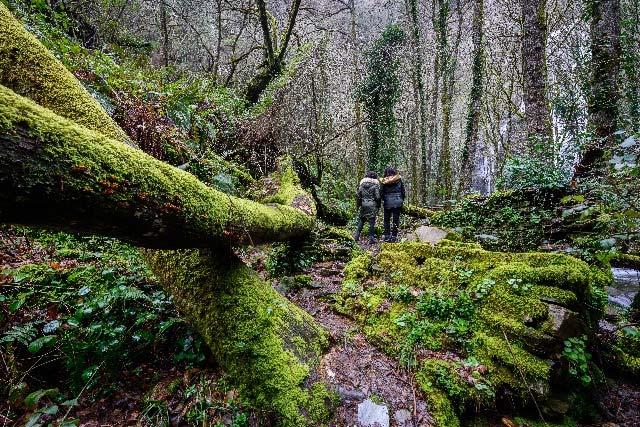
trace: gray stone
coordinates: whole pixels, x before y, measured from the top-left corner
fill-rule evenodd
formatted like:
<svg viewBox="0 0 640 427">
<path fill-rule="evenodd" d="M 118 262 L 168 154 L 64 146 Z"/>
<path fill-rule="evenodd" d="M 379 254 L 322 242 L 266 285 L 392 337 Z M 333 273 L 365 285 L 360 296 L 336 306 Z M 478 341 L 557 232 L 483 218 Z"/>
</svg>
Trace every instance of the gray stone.
<svg viewBox="0 0 640 427">
<path fill-rule="evenodd" d="M 425 226 L 420 226 L 412 233 L 408 235 L 407 240 L 410 240 L 430 243 L 434 245 L 440 242 L 446 237 L 448 233 L 447 231 L 437 227 Z"/>
<path fill-rule="evenodd" d="M 338 387 L 337 391 L 342 401 L 355 401 L 364 399 L 366 396 L 362 391 L 356 390 L 346 389 L 342 387 Z"/>
<path fill-rule="evenodd" d="M 413 424 L 413 419 L 412 415 L 410 411 L 406 409 L 401 409 L 394 412 L 394 419 L 398 426 L 408 426 Z"/>
<path fill-rule="evenodd" d="M 389 427 L 389 417 L 388 408 L 384 405 L 379 405 L 368 399 L 358 405 L 358 421 L 362 427 Z"/>
<path fill-rule="evenodd" d="M 583 331 L 583 325 L 578 316 L 577 313 L 559 305 L 549 304 L 548 307 L 548 312 L 552 323 L 551 327 L 553 335 L 558 339 L 563 340 L 580 335 Z"/>
</svg>

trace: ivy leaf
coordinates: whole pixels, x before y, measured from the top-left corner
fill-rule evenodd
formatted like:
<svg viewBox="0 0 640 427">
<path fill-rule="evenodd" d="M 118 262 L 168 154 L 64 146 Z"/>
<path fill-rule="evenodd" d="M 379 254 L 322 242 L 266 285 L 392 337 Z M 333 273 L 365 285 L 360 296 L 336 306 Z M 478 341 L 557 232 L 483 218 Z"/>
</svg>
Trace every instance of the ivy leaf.
<svg viewBox="0 0 640 427">
<path fill-rule="evenodd" d="M 34 409 L 43 397 L 56 397 L 59 393 L 59 389 L 41 389 L 31 393 L 27 395 L 24 401 L 25 405 L 28 409 Z"/>
<path fill-rule="evenodd" d="M 54 335 L 48 335 L 39 338 L 30 343 L 27 350 L 31 353 L 38 353 L 42 348 L 47 347 L 54 345 L 58 338 Z"/>
</svg>

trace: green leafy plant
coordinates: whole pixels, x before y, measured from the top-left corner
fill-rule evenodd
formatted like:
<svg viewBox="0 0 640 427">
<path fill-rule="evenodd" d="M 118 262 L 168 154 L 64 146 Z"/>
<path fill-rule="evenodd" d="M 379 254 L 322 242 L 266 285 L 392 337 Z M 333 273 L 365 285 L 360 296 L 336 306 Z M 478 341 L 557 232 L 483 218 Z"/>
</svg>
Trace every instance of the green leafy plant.
<svg viewBox="0 0 640 427">
<path fill-rule="evenodd" d="M 587 386 L 592 383 L 592 378 L 589 369 L 589 363 L 591 359 L 591 356 L 586 349 L 586 336 L 579 337 L 570 338 L 564 342 L 563 356 L 569 364 L 569 371 L 570 375 L 579 380 L 582 385 Z"/>
</svg>

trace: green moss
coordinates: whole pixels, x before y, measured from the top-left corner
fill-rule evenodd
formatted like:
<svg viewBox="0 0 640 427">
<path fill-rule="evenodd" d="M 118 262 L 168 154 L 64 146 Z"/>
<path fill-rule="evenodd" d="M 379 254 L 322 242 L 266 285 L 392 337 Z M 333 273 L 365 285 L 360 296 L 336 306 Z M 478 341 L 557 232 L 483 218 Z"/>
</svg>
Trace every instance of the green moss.
<svg viewBox="0 0 640 427">
<path fill-rule="evenodd" d="M 108 137 L 122 141 L 127 141 L 127 137 L 91 95 L 67 69 L 14 17 L 4 4 L 0 3 L 0 84 L 8 87 L 17 93 L 33 100 L 37 103 L 55 111 L 60 115 L 90 129 L 100 132 Z"/>
<path fill-rule="evenodd" d="M 311 423 L 311 425 L 320 427 L 328 425 L 333 412 L 339 403 L 339 396 L 336 392 L 328 390 L 325 384 L 317 381 L 311 388 L 309 392 L 309 398 L 306 407 L 308 419 Z"/>
<path fill-rule="evenodd" d="M 590 306 L 591 287 L 601 285 L 602 278 L 584 262 L 565 255 L 542 253 L 507 253 L 486 251 L 474 244 L 444 240 L 436 246 L 416 242 L 382 245 L 379 254 L 360 254 L 346 266 L 343 288 L 337 299 L 341 310 L 353 317 L 362 327 L 364 333 L 387 352 L 417 369 L 421 376 L 420 385 L 433 399 L 445 426 L 461 408 L 491 406 L 495 390 L 506 388 L 515 391 L 523 402 L 530 402 L 529 388 L 543 400 L 549 391 L 550 364 L 539 354 L 546 354 L 547 359 L 560 357 L 552 351 L 562 345 L 562 340 L 553 335 L 548 303 L 563 305 L 577 311 L 585 319 Z M 479 376 L 474 384 L 462 380 L 470 368 L 462 363 L 463 358 L 486 367 L 486 373 Z M 448 351 L 461 357 L 456 363 L 449 360 Z"/>
<path fill-rule="evenodd" d="M 427 378 L 423 377 L 424 373 L 418 373 L 417 378 L 422 390 L 425 394 L 430 414 L 434 421 L 436 427 L 460 427 L 460 422 L 451 402 L 446 393 L 437 388 L 432 386 L 430 380 Z"/>
</svg>

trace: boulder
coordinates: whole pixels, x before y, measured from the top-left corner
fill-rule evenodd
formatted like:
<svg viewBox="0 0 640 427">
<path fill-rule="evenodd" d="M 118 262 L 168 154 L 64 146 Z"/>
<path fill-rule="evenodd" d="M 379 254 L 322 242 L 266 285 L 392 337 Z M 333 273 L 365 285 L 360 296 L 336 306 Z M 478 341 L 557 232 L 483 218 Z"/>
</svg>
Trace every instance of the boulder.
<svg viewBox="0 0 640 427">
<path fill-rule="evenodd" d="M 407 240 L 413 241 L 426 242 L 430 243 L 433 245 L 437 244 L 445 238 L 449 232 L 441 228 L 428 226 L 423 226 L 418 227 L 413 233 L 411 233 L 407 236 Z"/>
<path fill-rule="evenodd" d="M 556 339 L 564 341 L 565 340 L 572 337 L 579 336 L 584 330 L 584 326 L 577 313 L 559 305 L 553 304 L 548 304 L 548 311 L 551 322 L 551 333 Z"/>
</svg>

